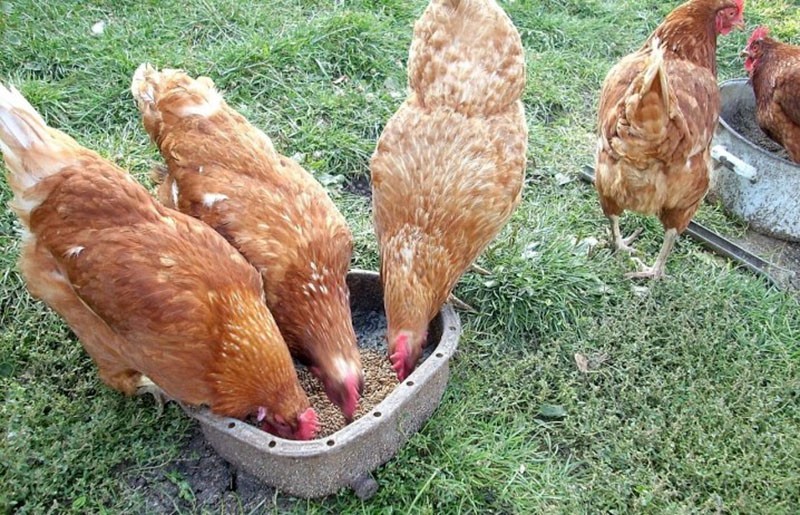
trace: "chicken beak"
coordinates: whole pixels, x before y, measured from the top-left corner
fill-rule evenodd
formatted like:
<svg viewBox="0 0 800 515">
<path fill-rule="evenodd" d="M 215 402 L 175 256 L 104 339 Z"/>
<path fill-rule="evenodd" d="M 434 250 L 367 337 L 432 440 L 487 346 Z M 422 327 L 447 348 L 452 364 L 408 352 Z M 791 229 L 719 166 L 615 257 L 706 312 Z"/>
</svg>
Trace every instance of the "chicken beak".
<svg viewBox="0 0 800 515">
<path fill-rule="evenodd" d="M 733 28 L 741 30 L 745 30 L 745 23 L 743 19 L 741 19 L 733 23 Z"/>
</svg>

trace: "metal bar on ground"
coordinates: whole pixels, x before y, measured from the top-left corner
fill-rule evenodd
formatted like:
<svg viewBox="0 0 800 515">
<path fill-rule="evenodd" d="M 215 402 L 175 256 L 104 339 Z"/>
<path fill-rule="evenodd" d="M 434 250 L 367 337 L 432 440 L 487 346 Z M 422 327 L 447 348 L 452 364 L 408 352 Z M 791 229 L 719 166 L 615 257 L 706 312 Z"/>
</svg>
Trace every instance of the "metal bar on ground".
<svg viewBox="0 0 800 515">
<path fill-rule="evenodd" d="M 780 286 L 779 282 L 770 274 L 770 269 L 775 268 L 773 264 L 750 252 L 740 246 L 698 223 L 691 221 L 685 232 L 692 238 L 714 252 L 734 261 L 754 273 L 763 276 L 772 284 Z M 592 167 L 587 165 L 582 168 L 579 174 L 581 179 L 589 183 L 594 183 L 594 172 Z"/>
</svg>

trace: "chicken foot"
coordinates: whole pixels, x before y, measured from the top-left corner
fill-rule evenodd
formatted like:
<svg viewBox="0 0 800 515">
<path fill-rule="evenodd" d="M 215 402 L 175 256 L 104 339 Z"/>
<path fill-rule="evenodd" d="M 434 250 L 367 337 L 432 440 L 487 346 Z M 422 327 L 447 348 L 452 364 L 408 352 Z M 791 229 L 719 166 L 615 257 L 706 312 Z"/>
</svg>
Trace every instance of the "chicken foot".
<svg viewBox="0 0 800 515">
<path fill-rule="evenodd" d="M 455 308 L 460 310 L 472 313 L 478 313 L 478 311 L 470 305 L 459 299 L 451 292 L 448 297 L 447 302 L 452 304 Z M 474 272 L 486 276 L 491 275 L 490 271 L 483 268 L 478 265 L 473 263 L 468 267 L 468 271 Z"/>
<path fill-rule="evenodd" d="M 472 313 L 478 313 L 478 311 L 468 304 L 461 300 L 457 298 L 454 294 L 450 293 L 448 297 L 447 302 L 452 304 L 455 308 L 464 311 Z"/>
<path fill-rule="evenodd" d="M 477 273 L 481 275 L 487 276 L 492 275 L 490 271 L 474 263 L 470 265 L 468 269 L 469 271 Z"/>
<path fill-rule="evenodd" d="M 646 266 L 640 259 L 633 258 L 637 264 L 639 269 L 638 271 L 625 274 L 625 277 L 630 279 L 635 278 L 647 278 L 655 280 L 666 277 L 665 270 L 666 261 L 673 248 L 678 236 L 677 230 L 672 228 L 665 231 L 664 241 L 658 256 L 653 266 L 651 267 Z"/>
<path fill-rule="evenodd" d="M 478 313 L 478 311 L 470 305 L 459 299 L 451 292 L 448 297 L 447 302 L 452 304 L 455 308 L 460 310 L 472 313 Z M 491 271 L 481 267 L 474 263 L 468 266 L 468 271 L 477 273 L 481 275 L 487 276 L 492 275 Z"/>
<path fill-rule="evenodd" d="M 149 394 L 153 396 L 157 406 L 157 416 L 160 417 L 163 412 L 164 404 L 172 400 L 162 389 L 146 376 L 140 375 L 139 380 L 136 386 L 136 395 L 142 396 Z"/>
<path fill-rule="evenodd" d="M 621 234 L 619 223 L 619 216 L 611 215 L 609 219 L 611 223 L 611 229 L 614 247 L 616 251 L 626 252 L 630 254 L 636 253 L 636 249 L 628 245 L 636 240 L 642 231 L 642 228 L 636 229 L 632 234 L 627 237 L 623 238 Z"/>
</svg>

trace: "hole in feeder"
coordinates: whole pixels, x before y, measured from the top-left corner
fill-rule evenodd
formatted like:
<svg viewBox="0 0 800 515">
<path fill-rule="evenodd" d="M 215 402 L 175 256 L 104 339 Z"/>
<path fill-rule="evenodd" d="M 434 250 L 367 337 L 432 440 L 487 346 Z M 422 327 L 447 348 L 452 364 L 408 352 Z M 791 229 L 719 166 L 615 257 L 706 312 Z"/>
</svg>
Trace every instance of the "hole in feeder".
<svg viewBox="0 0 800 515">
<path fill-rule="evenodd" d="M 406 384 L 408 386 L 413 386 L 414 384 L 414 382 L 412 381 L 407 381 Z"/>
<path fill-rule="evenodd" d="M 376 417 L 376 418 L 381 416 L 382 415 L 381 412 L 377 411 L 373 413 L 373 416 Z"/>
<path fill-rule="evenodd" d="M 329 439 L 331 440 L 327 440 L 326 444 L 328 445 L 326 446 L 333 446 L 335 442 L 333 441 L 335 440 Z"/>
<path fill-rule="evenodd" d="M 276 441 L 273 440 L 269 442 L 268 447 L 273 448 L 276 446 Z"/>
<path fill-rule="evenodd" d="M 442 353 L 438 352 L 434 355 L 438 358 L 441 358 L 445 356 Z"/>
<path fill-rule="evenodd" d="M 449 326 L 449 330 L 451 331 L 455 331 L 456 330 L 455 326 Z"/>
<path fill-rule="evenodd" d="M 228 425 L 228 428 L 231 429 L 235 427 L 235 423 L 234 422 L 230 422 Z"/>
</svg>

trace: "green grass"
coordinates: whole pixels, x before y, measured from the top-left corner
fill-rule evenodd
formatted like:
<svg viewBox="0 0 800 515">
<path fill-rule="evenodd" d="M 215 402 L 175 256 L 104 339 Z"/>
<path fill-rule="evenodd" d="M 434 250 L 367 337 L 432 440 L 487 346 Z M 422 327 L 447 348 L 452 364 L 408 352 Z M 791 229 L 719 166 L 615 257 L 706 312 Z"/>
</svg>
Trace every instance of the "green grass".
<svg viewBox="0 0 800 515">
<path fill-rule="evenodd" d="M 800 503 L 800 314 L 798 301 L 683 239 L 668 263 L 669 280 L 656 284 L 634 284 L 621 277 L 633 264 L 602 246 L 589 254 L 577 251 L 573 242 L 593 235 L 604 241 L 607 227 L 592 189 L 577 181 L 559 187 L 556 173 L 573 175 L 592 158 L 595 105 L 599 84 L 612 63 L 639 44 L 676 2 L 575 0 L 501 2 L 519 28 L 528 56 L 528 85 L 524 96 L 530 128 L 530 169 L 522 207 L 479 263 L 494 269 L 493 277 L 465 276 L 456 293 L 483 313 L 461 316 L 466 328 L 442 405 L 430 421 L 376 476 L 382 488 L 365 504 L 348 492 L 309 503 L 267 498 L 265 505 L 315 513 L 381 512 L 624 513 L 794 513 Z M 270 134 L 281 151 L 296 157 L 330 186 L 357 235 L 355 266 L 376 268 L 378 251 L 371 230 L 368 201 L 347 192 L 338 181 L 366 176 L 369 156 L 384 122 L 402 101 L 411 24 L 425 6 L 420 0 L 289 1 L 221 0 L 8 1 L 0 1 L 0 80 L 15 83 L 50 122 L 129 170 L 143 183 L 156 154 L 142 129 L 127 88 L 134 69 L 142 60 L 213 76 L 231 104 Z M 90 360 L 58 317 L 28 296 L 14 265 L 19 249 L 14 216 L 4 208 L 0 215 L 0 510 L 33 513 L 76 511 L 145 511 L 144 500 L 122 475 L 158 466 L 174 458 L 191 425 L 173 405 L 158 419 L 149 399 L 127 399 L 101 385 Z M 768 22 L 778 37 L 800 43 L 800 7 L 792 0 L 750 0 L 747 26 Z M 720 79 L 744 75 L 738 55 L 747 35 L 740 33 L 720 39 Z M 657 220 L 627 215 L 622 228 L 646 227 L 639 248 L 653 260 L 663 232 Z M 742 230 L 717 207 L 705 204 L 697 218 L 725 233 Z M 575 367 L 576 352 L 603 363 L 586 375 Z M 204 508 L 181 500 L 194 498 L 184 483 L 175 505 L 198 511 Z M 101 19 L 108 22 L 103 36 L 91 36 L 90 26 Z M 11 198 L 6 184 L 0 181 L 0 202 Z"/>
</svg>

